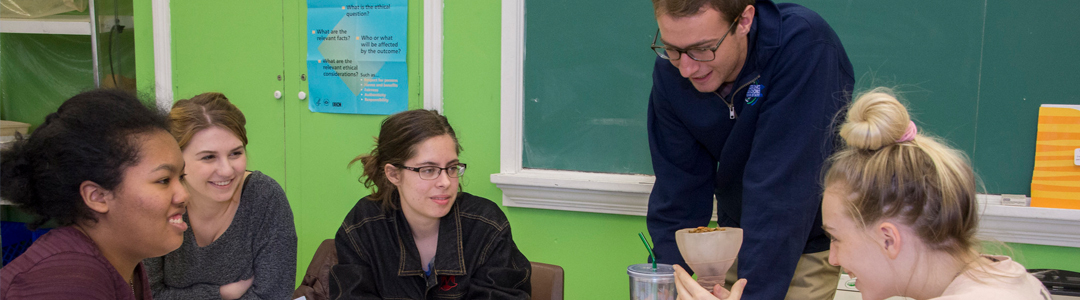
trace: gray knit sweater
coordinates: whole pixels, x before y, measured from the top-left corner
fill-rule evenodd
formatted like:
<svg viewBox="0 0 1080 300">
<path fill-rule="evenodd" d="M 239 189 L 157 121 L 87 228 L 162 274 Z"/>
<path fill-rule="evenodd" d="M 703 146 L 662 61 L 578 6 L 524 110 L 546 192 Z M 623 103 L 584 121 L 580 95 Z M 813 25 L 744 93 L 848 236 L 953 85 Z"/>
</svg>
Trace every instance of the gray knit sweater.
<svg viewBox="0 0 1080 300">
<path fill-rule="evenodd" d="M 240 299 L 290 299 L 295 284 L 297 239 L 291 209 L 282 188 L 275 180 L 255 170 L 245 181 L 236 213 L 232 222 L 220 237 L 205 247 L 199 247 L 190 228 L 185 232 L 182 247 L 162 257 L 146 259 L 144 263 L 153 292 L 153 297 L 158 300 L 179 299 L 221 299 L 219 286 L 254 277 L 254 283 Z M 186 213 L 183 218 L 188 221 Z"/>
</svg>

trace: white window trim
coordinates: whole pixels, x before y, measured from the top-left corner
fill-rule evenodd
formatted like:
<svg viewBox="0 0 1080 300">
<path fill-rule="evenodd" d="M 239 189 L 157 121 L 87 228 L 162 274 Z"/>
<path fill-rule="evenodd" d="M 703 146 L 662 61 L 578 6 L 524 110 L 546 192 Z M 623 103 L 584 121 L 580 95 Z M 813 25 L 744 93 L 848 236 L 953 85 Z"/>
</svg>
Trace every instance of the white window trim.
<svg viewBox="0 0 1080 300">
<path fill-rule="evenodd" d="M 646 215 L 648 199 L 654 180 L 654 176 L 529 169 L 522 169 L 523 70 L 525 49 L 524 44 L 524 0 L 502 0 L 501 61 L 501 112 L 500 173 L 490 175 L 490 181 L 503 191 L 503 206 L 643 216 Z M 1074 247 L 1080 247 L 1080 210 L 1002 206 L 1000 195 L 978 195 L 983 211 L 979 233 L 980 238 L 1005 242 Z"/>
<path fill-rule="evenodd" d="M 173 76 L 171 45 L 171 17 L 170 0 L 153 0 L 152 5 L 153 43 L 154 53 L 155 93 L 157 106 L 168 111 L 172 106 L 173 94 L 173 85 L 172 74 Z"/>
<path fill-rule="evenodd" d="M 423 107 L 426 109 L 432 109 L 443 113 L 443 42 L 444 38 L 443 31 L 443 17 L 444 0 L 424 0 L 424 43 L 423 47 L 424 51 L 423 96 Z"/>
</svg>

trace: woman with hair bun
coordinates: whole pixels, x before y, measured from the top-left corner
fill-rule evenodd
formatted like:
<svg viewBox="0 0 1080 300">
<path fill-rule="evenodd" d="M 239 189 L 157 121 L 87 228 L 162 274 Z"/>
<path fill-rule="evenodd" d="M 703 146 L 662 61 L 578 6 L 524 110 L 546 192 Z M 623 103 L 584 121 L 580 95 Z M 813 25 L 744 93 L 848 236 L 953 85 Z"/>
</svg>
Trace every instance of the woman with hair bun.
<svg viewBox="0 0 1080 300">
<path fill-rule="evenodd" d="M 1050 300 L 1050 295 L 1039 280 L 1028 274 L 1023 266 L 1006 256 L 990 255 L 978 252 L 980 243 L 975 236 L 978 228 L 979 208 L 976 198 L 978 181 L 965 154 L 918 130 L 907 110 L 889 88 L 877 88 L 862 95 L 852 103 L 839 133 L 847 145 L 829 159 L 823 183 L 825 187 L 822 208 L 823 225 L 831 240 L 829 263 L 843 267 L 853 277 L 864 299 L 875 300 L 898 296 L 920 299 L 980 299 Z M 681 299 L 708 299 L 709 295 L 682 272 L 678 277 Z"/>
<path fill-rule="evenodd" d="M 335 237 L 338 263 L 330 269 L 330 299 L 528 299 L 531 291 L 530 279 L 531 264 L 514 243 L 509 222 L 496 204 L 490 200 L 460 191 L 459 181 L 467 166 L 457 158 L 461 149 L 454 131 L 445 117 L 433 110 L 409 110 L 392 115 L 383 122 L 373 150 L 354 159 L 363 165 L 362 182 L 374 192 L 358 201 L 345 218 Z"/>
<path fill-rule="evenodd" d="M 182 219 L 188 194 L 181 182 L 184 161 L 177 143 L 169 134 L 167 120 L 163 114 L 124 92 L 108 90 L 94 90 L 77 95 L 67 100 L 38 127 L 29 138 L 17 140 L 11 148 L 0 152 L 0 195 L 38 218 L 28 226 L 33 228 L 51 220 L 60 226 L 42 236 L 23 253 L 0 271 L 0 299 L 152 299 L 150 288 L 141 260 L 163 255 L 181 246 L 187 225 Z"/>
<path fill-rule="evenodd" d="M 976 198 L 978 181 L 965 154 L 928 135 L 920 133 L 905 108 L 888 88 L 878 88 L 864 94 L 854 102 L 840 131 L 848 147 L 832 156 L 824 180 L 823 224 L 831 239 L 830 263 L 842 266 L 856 281 L 864 299 L 884 299 L 894 295 L 920 299 L 1049 299 L 1049 294 L 1040 282 L 1009 257 L 983 254 L 978 251 L 980 243 L 975 236 L 978 228 L 979 208 Z"/>
</svg>

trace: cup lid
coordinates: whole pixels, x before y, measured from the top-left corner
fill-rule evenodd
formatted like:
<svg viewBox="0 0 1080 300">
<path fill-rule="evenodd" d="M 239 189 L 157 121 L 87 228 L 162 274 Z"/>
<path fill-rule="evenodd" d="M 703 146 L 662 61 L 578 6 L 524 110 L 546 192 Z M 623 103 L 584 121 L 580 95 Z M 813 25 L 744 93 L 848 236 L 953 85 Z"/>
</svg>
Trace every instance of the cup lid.
<svg viewBox="0 0 1080 300">
<path fill-rule="evenodd" d="M 657 266 L 654 270 L 653 264 L 649 263 L 645 263 L 643 264 L 638 264 L 632 265 L 628 267 L 627 272 L 629 275 L 633 275 L 641 277 L 645 276 L 656 277 L 674 277 L 674 269 L 672 265 L 668 264 L 657 264 Z"/>
</svg>

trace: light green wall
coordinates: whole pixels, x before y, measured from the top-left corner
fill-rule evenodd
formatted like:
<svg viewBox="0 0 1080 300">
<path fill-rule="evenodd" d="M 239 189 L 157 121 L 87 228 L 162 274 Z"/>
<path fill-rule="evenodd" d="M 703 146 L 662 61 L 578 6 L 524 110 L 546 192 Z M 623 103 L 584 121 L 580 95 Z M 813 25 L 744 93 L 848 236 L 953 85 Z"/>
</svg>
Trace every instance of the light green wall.
<svg viewBox="0 0 1080 300">
<path fill-rule="evenodd" d="M 500 0 L 446 0 L 444 11 L 444 108 L 464 147 L 461 159 L 471 166 L 464 182 L 465 190 L 501 203 L 502 192 L 491 183 L 488 175 L 499 171 Z M 645 261 L 646 256 L 636 235 L 646 231 L 645 217 L 516 208 L 504 208 L 511 222 L 517 244 L 530 260 L 561 265 L 566 271 L 566 298 L 571 299 L 624 299 L 628 297 L 626 266 Z M 317 241 L 333 236 L 333 230 L 345 213 L 341 210 L 310 208 L 294 209 L 301 242 L 299 260 L 301 270 L 307 266 Z M 1080 249 L 1047 246 L 1011 244 L 1014 255 L 1030 268 L 1055 268 L 1080 271 Z M 151 93 L 152 67 L 152 36 L 146 31 L 136 32 L 140 90 Z M 327 199 L 289 199 L 293 201 L 327 202 L 335 208 L 358 198 L 354 189 L 327 193 Z M 136 1 L 136 21 L 139 28 L 150 28 L 149 1 Z M 363 122 L 368 128 L 355 128 L 342 138 L 367 138 L 377 133 L 377 121 Z M 299 1 L 286 3 L 287 16 L 291 7 L 299 11 L 304 3 Z M 285 64 L 287 69 L 297 70 L 300 66 Z M 305 22 L 287 17 L 285 22 Z M 298 188 L 319 189 L 318 185 Z M 420 5 L 416 0 L 410 5 Z M 287 159 L 295 159 L 287 153 Z"/>
<path fill-rule="evenodd" d="M 141 96 L 148 99 L 152 99 L 154 94 L 154 83 L 155 85 L 154 66 L 153 29 L 151 1 L 133 1 L 134 26 L 136 66 L 135 72 L 137 80 L 137 90 Z"/>
<path fill-rule="evenodd" d="M 1010 243 L 1006 243 L 1006 247 L 1002 248 L 999 246 L 987 246 L 987 252 L 989 253 L 1009 255 L 1029 269 L 1060 269 L 1080 272 L 1080 248 Z"/>
</svg>

